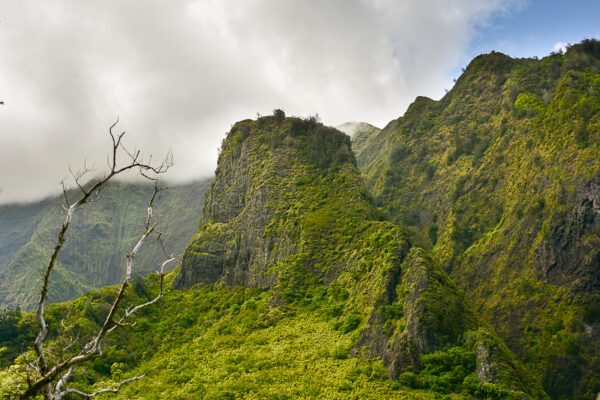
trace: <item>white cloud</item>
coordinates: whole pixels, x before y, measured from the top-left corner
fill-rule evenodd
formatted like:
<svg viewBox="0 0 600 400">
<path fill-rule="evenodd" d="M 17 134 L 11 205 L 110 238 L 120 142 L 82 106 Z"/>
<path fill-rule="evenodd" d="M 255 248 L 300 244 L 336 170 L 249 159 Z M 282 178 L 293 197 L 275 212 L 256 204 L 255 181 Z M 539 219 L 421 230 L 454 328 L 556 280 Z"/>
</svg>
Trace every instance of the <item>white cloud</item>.
<svg viewBox="0 0 600 400">
<path fill-rule="evenodd" d="M 565 52 L 567 48 L 568 44 L 566 43 L 560 42 L 558 42 L 554 44 L 553 49 L 554 52 Z"/>
<path fill-rule="evenodd" d="M 65 176 L 69 162 L 77 166 L 86 158 L 101 167 L 109 142 L 105 131 L 119 114 L 122 128 L 128 130 L 127 143 L 157 156 L 172 148 L 176 163 L 170 178 L 181 180 L 213 174 L 219 143 L 233 122 L 280 107 L 293 115 L 320 114 L 324 122 L 333 125 L 347 121 L 364 120 L 380 126 L 399 116 L 417 95 L 439 97 L 478 26 L 483 26 L 493 13 L 506 10 L 506 3 L 499 0 L 415 1 L 370 0 L 286 1 L 275 0 L 129 1 L 108 0 L 103 2 L 3 0 L 0 15 L 0 77 L 0 98 L 7 103 L 0 110 L 0 187 L 4 187 L 0 202 L 35 198 L 56 191 L 59 180 Z"/>
</svg>

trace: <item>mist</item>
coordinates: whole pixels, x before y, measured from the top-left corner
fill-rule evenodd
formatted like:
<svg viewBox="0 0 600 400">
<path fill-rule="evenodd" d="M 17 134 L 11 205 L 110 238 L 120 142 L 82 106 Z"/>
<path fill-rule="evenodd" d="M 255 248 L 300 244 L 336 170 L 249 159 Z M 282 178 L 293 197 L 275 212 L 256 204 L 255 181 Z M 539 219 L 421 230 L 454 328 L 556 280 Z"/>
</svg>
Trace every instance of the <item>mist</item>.
<svg viewBox="0 0 600 400">
<path fill-rule="evenodd" d="M 81 2 L 60 0 L 43 2 L 4 0 L 0 17 L 0 43 L 4 55 L 0 60 L 0 99 L 6 103 L 0 107 L 0 202 L 29 201 L 59 192 L 59 182 L 68 176 L 68 167 L 80 168 L 85 160 L 101 174 L 110 145 L 108 127 L 119 118 L 118 130 L 126 131 L 125 144 L 157 159 L 171 149 L 176 163 L 166 178 L 177 183 L 214 174 L 219 144 L 234 122 L 281 108 L 289 115 L 305 116 L 319 114 L 325 124 L 334 126 L 349 121 L 364 121 L 380 126 L 401 115 L 418 94 L 439 99 L 452 84 L 452 75 L 470 42 L 493 15 L 509 12 L 521 3 L 491 0 L 431 1 L 348 1 L 344 0 L 285 2 L 274 0 L 221 1 L 125 1 Z"/>
</svg>

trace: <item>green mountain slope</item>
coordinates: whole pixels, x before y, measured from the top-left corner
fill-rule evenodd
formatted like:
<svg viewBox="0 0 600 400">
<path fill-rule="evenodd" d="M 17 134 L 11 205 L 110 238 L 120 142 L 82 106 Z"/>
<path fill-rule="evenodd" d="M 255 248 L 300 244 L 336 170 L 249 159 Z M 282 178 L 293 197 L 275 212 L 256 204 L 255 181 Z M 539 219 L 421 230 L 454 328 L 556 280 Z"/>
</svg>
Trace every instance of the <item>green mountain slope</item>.
<svg viewBox="0 0 600 400">
<path fill-rule="evenodd" d="M 600 219 L 600 42 L 587 40 L 565 52 L 540 59 L 512 59 L 500 53 L 483 55 L 473 60 L 448 94 L 438 102 L 419 97 L 402 117 L 389 123 L 379 134 L 372 135 L 367 146 L 360 147 L 357 160 L 377 198 L 378 204 L 391 219 L 406 226 L 413 241 L 433 250 L 434 256 L 472 303 L 526 365 L 540 377 L 552 398 L 594 398 L 600 387 Z M 377 155 L 367 160 L 363 154 Z"/>
<path fill-rule="evenodd" d="M 106 356 L 91 363 L 73 383 L 82 388 L 100 387 L 146 371 L 147 378 L 123 388 L 118 398 L 310 398 L 595 399 L 600 388 L 600 42 L 589 40 L 543 59 L 513 59 L 498 52 L 474 58 L 451 91 L 440 102 L 418 97 L 405 114 L 382 129 L 369 128 L 353 135 L 354 156 L 349 137 L 312 119 L 285 118 L 280 110 L 275 115 L 236 123 L 225 139 L 214 180 L 208 192 L 200 225 L 186 248 L 180 267 L 168 276 L 169 287 L 161 302 L 143 311 L 134 327 L 126 327 L 106 344 Z M 9 389 L 23 385 L 25 357 L 17 357 L 34 332 L 32 315 L 5 311 L 0 318 L 0 384 Z M 74 332 L 87 332 L 101 322 L 115 289 L 108 287 L 47 309 L 53 325 L 65 315 Z M 39 259 L 44 251 L 41 242 L 4 231 L 2 246 L 24 261 Z M 139 304 L 156 292 L 157 276 L 151 275 L 145 280 L 137 279 L 128 292 L 127 304 Z M 88 256 L 67 252 L 64 259 L 85 263 Z M 57 276 L 58 287 L 71 278 L 66 267 Z M 45 223 L 43 215 L 23 225 L 28 228 Z M 144 269 L 157 255 L 150 255 L 139 262 Z M 104 222 L 91 226 L 106 237 Z M 124 217 L 125 230 L 136 227 Z M 106 221 L 95 215 L 90 221 Z"/>
<path fill-rule="evenodd" d="M 462 347 L 454 347 L 423 356 L 421 371 L 403 373 L 396 382 L 389 379 L 387 370 L 380 359 L 349 356 L 361 326 L 342 314 L 344 300 L 335 289 L 317 285 L 301 302 L 288 303 L 286 307 L 276 307 L 269 305 L 271 294 L 267 291 L 237 287 L 207 285 L 194 290 L 167 290 L 163 299 L 157 304 L 145 310 L 137 319 L 136 326 L 122 330 L 105 344 L 105 355 L 81 369 L 73 381 L 74 386 L 89 391 L 112 386 L 121 379 L 143 373 L 147 375 L 141 381 L 124 386 L 115 399 L 160 399 L 297 398 L 326 399 L 369 398 L 444 399 L 450 394 L 455 399 L 487 398 L 492 399 L 519 399 L 530 398 L 501 385 L 481 382 L 476 374 L 476 354 Z M 49 305 L 46 313 L 54 322 L 68 314 L 66 325 L 76 333 L 98 328 L 98 323 L 106 312 L 106 305 L 115 295 L 115 288 L 105 288 L 68 303 Z M 24 358 L 19 358 L 12 366 L 0 370 L 0 398 L 11 398 L 7 391 L 17 389 L 24 381 Z M 157 276 L 151 275 L 144 284 L 139 284 L 127 294 L 127 303 L 138 304 L 156 293 Z M 33 316 L 25 314 L 17 320 L 19 339 L 33 336 Z"/>
<path fill-rule="evenodd" d="M 58 260 L 59 264 L 52 277 L 52 285 L 49 299 L 53 302 L 72 299 L 91 289 L 117 283 L 122 277 L 126 255 L 137 239 L 152 189 L 147 185 L 115 182 L 107 186 L 103 192 L 101 200 L 87 205 L 73 218 L 73 229 L 69 235 L 69 240 Z M 39 296 L 38 288 L 41 283 L 42 271 L 46 264 L 58 229 L 62 220 L 61 198 L 57 197 L 26 205 L 0 205 L 0 306 L 20 306 L 25 309 L 33 307 Z M 184 185 L 176 185 L 161 194 L 156 207 L 159 223 L 167 250 L 181 254 L 185 246 L 197 228 L 197 222 L 210 181 L 202 181 Z M 144 275 L 157 269 L 157 262 L 163 257 L 160 247 L 150 243 L 142 249 L 137 260 L 137 273 Z"/>
<path fill-rule="evenodd" d="M 472 374 L 479 365 L 482 381 L 504 384 L 507 388 L 526 392 L 537 398 L 546 396 L 536 385 L 536 380 L 524 371 L 489 327 L 471 310 L 466 301 L 441 270 L 418 249 L 408 252 L 409 245 L 398 228 L 387 222 L 382 222 L 356 168 L 349 146 L 349 138 L 337 131 L 312 122 L 291 118 L 279 121 L 272 117 L 265 117 L 255 121 L 243 121 L 235 125 L 225 141 L 217 169 L 217 176 L 207 197 L 202 226 L 188 247 L 174 285 L 178 288 L 217 283 L 270 289 L 269 305 L 284 308 L 313 294 L 314 288 L 324 285 L 340 303 L 334 315 L 344 317 L 346 326 L 364 326 L 351 351 L 356 356 L 381 358 L 391 378 L 395 378 L 404 373 L 418 374 L 423 368 L 422 356 L 455 346 L 473 356 Z"/>
<path fill-rule="evenodd" d="M 371 149 L 372 145 L 371 141 L 381 130 L 381 129 L 364 122 L 350 122 L 337 126 L 336 128 L 349 135 L 352 141 L 352 148 L 359 166 L 367 165 L 373 161 L 379 153 L 375 151 L 362 151 L 367 148 Z"/>
<path fill-rule="evenodd" d="M 206 201 L 201 226 L 187 248 L 179 270 L 172 273 L 164 300 L 141 313 L 134 327 L 127 327 L 106 344 L 107 355 L 91 364 L 74 382 L 81 388 L 90 388 L 89 376 L 101 386 L 142 371 L 149 373 L 145 379 L 125 387 L 117 398 L 334 398 L 398 398 L 431 399 L 441 398 L 538 399 L 547 398 L 538 381 L 522 367 L 490 327 L 470 307 L 467 300 L 423 249 L 412 248 L 398 226 L 382 221 L 356 167 L 348 136 L 308 119 L 264 117 L 256 121 L 245 120 L 234 125 L 224 143 L 215 178 Z M 69 303 L 54 305 L 47 312 L 55 322 L 66 314 L 74 331 L 91 329 L 101 321 L 115 288 L 106 288 Z M 137 304 L 157 291 L 155 274 L 132 286 L 126 303 Z M 23 359 L 17 359 L 15 364 L 0 373 L 0 381 L 9 389 L 22 382 Z M 20 339 L 31 317 L 25 314 L 12 329 Z M 0 344 L 14 348 L 15 338 Z"/>
</svg>

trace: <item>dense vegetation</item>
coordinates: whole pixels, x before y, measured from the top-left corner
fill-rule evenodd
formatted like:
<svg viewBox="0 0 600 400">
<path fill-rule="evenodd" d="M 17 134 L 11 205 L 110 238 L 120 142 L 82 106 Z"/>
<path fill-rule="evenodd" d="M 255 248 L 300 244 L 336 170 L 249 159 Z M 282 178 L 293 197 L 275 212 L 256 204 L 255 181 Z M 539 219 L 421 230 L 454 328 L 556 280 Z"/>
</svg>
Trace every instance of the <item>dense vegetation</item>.
<svg viewBox="0 0 600 400">
<path fill-rule="evenodd" d="M 349 356 L 363 325 L 361 319 L 344 311 L 346 302 L 336 286 L 316 285 L 299 301 L 277 307 L 269 306 L 271 295 L 267 290 L 210 285 L 192 290 L 168 290 L 163 301 L 139 315 L 136 325 L 123 331 L 108 342 L 105 356 L 93 362 L 75 379 L 76 387 L 89 390 L 107 387 L 121 379 L 141 373 L 148 373 L 142 381 L 124 387 L 117 398 L 172 399 L 198 398 L 215 399 L 246 398 L 315 398 L 347 399 L 378 398 L 441 399 L 453 392 L 455 399 L 487 398 L 492 399 L 522 398 L 502 385 L 481 382 L 475 373 L 476 355 L 463 347 L 454 347 L 421 356 L 422 370 L 402 374 L 397 381 L 389 380 L 387 370 L 380 359 Z M 67 316 L 68 335 L 88 332 L 94 329 L 108 311 L 106 307 L 115 294 L 114 288 L 106 288 L 65 304 L 53 304 L 48 309 L 48 319 L 55 322 Z M 138 303 L 155 293 L 157 281 L 155 274 L 133 285 L 127 301 Z M 13 366 L 0 372 L 3 390 L 14 390 L 23 377 L 24 360 L 20 357 Z M 18 325 L 26 327 L 28 336 L 33 333 L 32 315 L 24 314 L 17 318 Z"/>
<path fill-rule="evenodd" d="M 127 377 L 146 372 L 144 380 L 124 386 L 117 398 L 164 398 L 249 399 L 268 398 L 561 399 L 572 398 L 593 399 L 600 390 L 600 110 L 600 42 L 588 40 L 544 59 L 513 59 L 497 52 L 473 59 L 451 91 L 438 102 L 419 97 L 404 115 L 381 130 L 367 125 L 353 135 L 355 156 L 348 136 L 313 119 L 287 118 L 280 109 L 274 115 L 236 123 L 224 140 L 215 178 L 208 193 L 199 229 L 188 244 L 180 267 L 169 275 L 165 298 L 139 315 L 135 325 L 110 338 L 105 356 L 91 363 L 73 382 L 82 389 L 106 387 Z M 4 393 L 24 383 L 25 355 L 36 328 L 32 315 L 8 309 L 0 314 L 0 377 Z M 61 335 L 87 334 L 102 320 L 115 289 L 108 287 L 47 309 L 57 352 Z M 127 295 L 132 305 L 156 294 L 157 275 L 135 279 Z"/>
<path fill-rule="evenodd" d="M 152 192 L 152 187 L 147 185 L 115 182 L 105 188 L 99 201 L 86 205 L 74 219 L 68 243 L 59 258 L 59 265 L 55 272 L 50 290 L 50 301 L 62 301 L 75 298 L 92 289 L 114 284 L 122 279 L 126 255 L 136 240 L 146 211 L 146 205 Z M 36 203 L 4 205 L 0 206 L 0 307 L 10 306 L 14 309 L 17 305 L 24 309 L 30 309 L 38 299 L 43 269 L 47 262 L 54 239 L 62 221 L 61 197 L 52 197 Z M 184 185 L 173 185 L 169 190 L 162 192 L 156 207 L 156 212 L 165 243 L 169 251 L 180 254 L 197 228 L 197 223 L 210 182 L 206 180 Z M 161 259 L 162 251 L 159 246 L 148 246 L 138 256 L 137 273 L 144 275 L 157 270 L 156 260 Z"/>
<path fill-rule="evenodd" d="M 355 165 L 348 137 L 313 120 L 274 117 L 236 123 L 224 142 L 215 179 L 207 198 L 202 225 L 189 245 L 179 271 L 174 277 L 175 287 L 194 287 L 190 290 L 169 290 L 161 303 L 140 316 L 135 326 L 114 337 L 105 356 L 92 363 L 75 385 L 85 389 L 95 381 L 100 387 L 140 371 L 153 371 L 142 381 L 122 389 L 121 398 L 183 398 L 194 396 L 209 398 L 290 398 L 302 396 L 313 398 L 388 398 L 402 394 L 412 398 L 438 398 L 454 393 L 456 398 L 486 397 L 492 399 L 546 397 L 535 377 L 523 369 L 491 328 L 473 312 L 465 297 L 422 249 L 412 249 L 399 228 L 381 219 Z M 88 332 L 102 320 L 114 289 L 107 288 L 71 302 L 50 307 L 48 320 L 58 321 L 67 314 L 66 333 Z M 23 357 L 13 361 L 7 356 L 9 366 L 1 378 L 8 390 L 23 384 Z M 129 301 L 135 304 L 155 291 L 156 275 L 133 283 Z M 19 316 L 11 337 L 30 337 L 34 326 L 29 315 Z M 15 357 L 15 342 L 4 337 L 4 353 Z M 54 324 L 56 343 L 60 343 L 59 324 Z"/>
<path fill-rule="evenodd" d="M 543 59 L 513 59 L 498 52 L 480 56 L 471 62 L 450 92 L 438 102 L 419 97 L 401 118 L 391 122 L 379 133 L 371 136 L 367 145 L 359 148 L 358 160 L 383 212 L 391 219 L 406 226 L 412 241 L 432 250 L 434 257 L 521 360 L 542 379 L 546 389 L 553 398 L 594 398 L 600 390 L 599 368 L 600 322 L 597 311 L 600 300 L 600 121 L 600 42 L 588 40 L 569 48 L 565 54 L 553 54 Z"/>
</svg>

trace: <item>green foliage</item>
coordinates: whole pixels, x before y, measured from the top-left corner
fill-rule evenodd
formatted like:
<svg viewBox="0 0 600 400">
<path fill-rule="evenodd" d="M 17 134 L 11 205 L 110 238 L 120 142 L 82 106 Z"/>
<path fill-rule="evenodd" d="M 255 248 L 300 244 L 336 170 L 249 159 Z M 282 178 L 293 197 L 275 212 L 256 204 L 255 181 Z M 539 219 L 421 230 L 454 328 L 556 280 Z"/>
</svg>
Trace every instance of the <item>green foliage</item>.
<svg viewBox="0 0 600 400">
<path fill-rule="evenodd" d="M 335 330 L 325 312 L 329 296 L 316 295 L 328 291 L 325 287 L 316 287 L 314 300 L 310 307 L 298 303 L 288 306 L 285 310 L 268 307 L 268 293 L 257 289 L 231 288 L 219 286 L 206 286 L 198 290 L 168 291 L 158 304 L 144 310 L 133 327 L 125 328 L 117 335 L 113 335 L 105 345 L 105 354 L 84 368 L 85 374 L 74 378 L 74 385 L 83 390 L 105 387 L 118 380 L 142 373 L 148 374 L 141 381 L 123 386 L 116 399 L 137 398 L 153 399 L 166 398 L 298 398 L 390 398 L 400 396 L 416 399 L 434 399 L 429 391 L 398 388 L 387 377 L 387 373 L 380 361 L 349 357 L 349 353 L 354 341 L 353 332 L 361 321 L 359 314 L 349 314 L 344 320 L 344 329 Z M 78 303 L 72 302 L 53 308 L 53 315 L 69 315 L 67 325 L 85 315 L 85 306 L 81 306 L 80 315 L 74 314 Z M 91 305 L 115 294 L 114 287 L 90 294 Z M 128 294 L 128 300 L 135 304 L 144 300 L 132 289 Z M 150 291 L 155 291 L 156 281 L 146 281 Z M 12 378 L 0 371 L 0 382 Z M 182 318 L 182 314 L 194 315 L 195 321 Z"/>
<path fill-rule="evenodd" d="M 545 207 L 545 201 L 542 197 L 542 199 L 537 199 L 531 207 L 530 211 L 532 215 L 536 215 L 540 213 Z"/>
<path fill-rule="evenodd" d="M 493 326 L 516 354 L 546 387 L 552 398 L 594 398 L 598 373 L 592 371 L 599 341 L 586 333 L 582 304 L 591 304 L 593 291 L 582 282 L 599 282 L 591 262 L 600 243 L 600 231 L 597 225 L 578 222 L 577 209 L 581 204 L 582 189 L 600 174 L 600 62 L 598 40 L 587 40 L 569 48 L 566 54 L 554 54 L 543 59 L 514 59 L 498 53 L 483 55 L 473 60 L 450 92 L 438 102 L 418 98 L 402 117 L 390 123 L 357 153 L 358 164 L 385 215 L 398 224 L 407 226 L 411 241 L 433 250 L 434 257 L 466 294 L 476 310 Z M 577 264 L 570 271 L 555 272 L 570 263 Z M 562 281 L 551 278 L 552 271 L 563 276 Z M 435 174 L 427 173 L 429 166 L 435 167 Z"/>
<path fill-rule="evenodd" d="M 19 307 L 14 309 L 8 308 L 0 309 L 0 368 L 3 368 L 11 364 L 13 361 L 21 352 L 25 348 L 34 340 L 35 330 L 35 325 L 32 316 L 23 313 Z"/>
<path fill-rule="evenodd" d="M 388 305 L 382 306 L 380 309 L 380 313 L 384 318 L 386 320 L 392 320 L 401 318 L 403 315 L 403 308 L 398 304 L 390 304 Z"/>
<path fill-rule="evenodd" d="M 592 303 L 587 305 L 584 309 L 583 317 L 583 321 L 588 324 L 591 324 L 600 322 L 600 302 L 596 301 Z"/>
<path fill-rule="evenodd" d="M 141 275 L 137 274 L 136 273 L 131 283 L 133 289 L 136 293 L 138 296 L 142 297 L 146 296 L 148 288 L 146 285 L 144 280 Z"/>
<path fill-rule="evenodd" d="M 466 377 L 471 374 L 475 367 L 475 358 L 474 354 L 459 347 L 454 347 L 444 351 L 439 351 L 423 356 L 422 361 L 424 367 L 420 374 L 419 379 L 422 386 L 431 388 L 432 390 L 444 393 L 460 392 L 462 388 L 462 384 Z"/>
<path fill-rule="evenodd" d="M 50 302 L 62 301 L 78 297 L 90 289 L 115 284 L 123 278 L 127 254 L 135 244 L 145 217 L 146 206 L 152 191 L 152 185 L 112 182 L 103 190 L 101 200 L 85 205 L 74 215 L 68 241 L 58 259 L 58 264 L 53 273 L 49 296 Z M 0 306 L 7 305 L 14 307 L 18 304 L 26 310 L 32 309 L 38 301 L 42 270 L 47 263 L 54 238 L 63 218 L 60 196 L 49 198 L 36 203 L 21 205 L 0 205 Z M 211 181 L 205 180 L 184 185 L 174 185 L 160 194 L 154 209 L 166 249 L 176 254 L 181 253 L 196 229 L 200 217 L 205 195 Z M 164 258 L 161 247 L 148 241 L 138 254 L 135 263 L 135 272 L 141 275 L 156 271 L 159 266 L 158 261 Z"/>
<path fill-rule="evenodd" d="M 475 367 L 475 355 L 461 347 L 453 347 L 443 351 L 438 351 L 422 356 L 423 368 L 419 373 L 406 372 L 399 375 L 398 382 L 403 385 L 412 388 L 425 388 L 440 393 L 461 393 L 471 395 L 478 399 L 484 399 L 495 400 L 519 398 L 524 393 L 514 392 L 501 385 L 483 382 L 472 372 Z"/>
<path fill-rule="evenodd" d="M 280 123 L 284 120 L 286 116 L 284 111 L 280 109 L 274 109 L 273 112 L 273 116 L 274 116 L 276 121 Z"/>
<path fill-rule="evenodd" d="M 516 109 L 524 113 L 519 115 L 535 116 L 538 113 L 544 113 L 545 107 L 543 100 L 539 97 L 533 94 L 529 93 L 520 93 L 517 97 L 515 104 Z"/>
<path fill-rule="evenodd" d="M 343 333 L 349 333 L 357 329 L 360 324 L 362 319 L 360 315 L 361 314 L 359 314 L 354 313 L 347 316 L 341 329 Z"/>
</svg>

